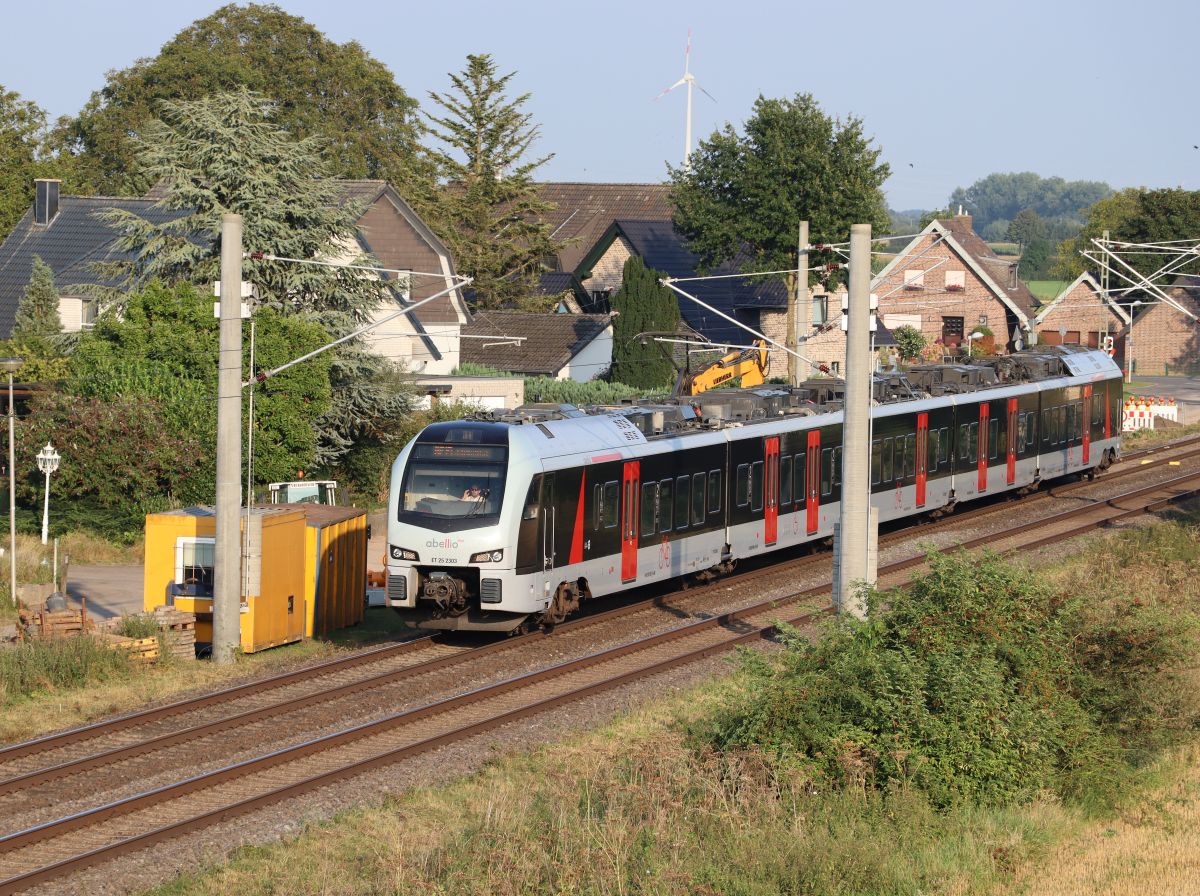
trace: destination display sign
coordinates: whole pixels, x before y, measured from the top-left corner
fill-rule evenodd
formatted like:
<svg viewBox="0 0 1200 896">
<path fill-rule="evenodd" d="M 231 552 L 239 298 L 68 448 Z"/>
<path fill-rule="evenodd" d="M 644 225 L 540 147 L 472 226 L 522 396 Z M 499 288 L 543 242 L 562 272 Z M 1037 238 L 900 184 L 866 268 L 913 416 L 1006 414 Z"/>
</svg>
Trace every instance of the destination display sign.
<svg viewBox="0 0 1200 896">
<path fill-rule="evenodd" d="M 414 449 L 415 457 L 423 459 L 441 459 L 468 460 L 492 462 L 504 462 L 507 449 L 503 446 L 472 445 L 462 444 L 417 444 Z"/>
</svg>

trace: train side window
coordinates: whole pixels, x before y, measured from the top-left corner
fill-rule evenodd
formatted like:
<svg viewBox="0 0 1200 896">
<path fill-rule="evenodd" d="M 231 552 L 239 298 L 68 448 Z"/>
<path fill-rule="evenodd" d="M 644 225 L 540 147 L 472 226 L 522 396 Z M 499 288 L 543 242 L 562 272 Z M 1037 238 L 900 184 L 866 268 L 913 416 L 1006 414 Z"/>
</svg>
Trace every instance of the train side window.
<svg viewBox="0 0 1200 896">
<path fill-rule="evenodd" d="M 1073 405 L 1074 411 L 1074 424 L 1072 428 L 1073 437 L 1077 439 L 1082 439 L 1084 424 L 1084 419 L 1083 404 L 1081 400 Z"/>
<path fill-rule="evenodd" d="M 832 462 L 832 478 L 834 486 L 841 485 L 842 457 L 842 449 L 840 446 L 833 449 Z"/>
<path fill-rule="evenodd" d="M 969 450 L 968 458 L 976 462 L 979 456 L 978 451 L 978 434 L 979 425 L 977 421 L 969 424 L 969 434 L 968 436 Z"/>
<path fill-rule="evenodd" d="M 989 421 L 988 444 L 988 457 L 994 460 L 997 456 L 999 437 L 999 419 L 993 418 Z"/>
<path fill-rule="evenodd" d="M 659 532 L 668 533 L 673 529 L 673 515 L 672 490 L 673 482 L 670 478 L 659 482 Z"/>
<path fill-rule="evenodd" d="M 936 472 L 938 465 L 939 433 L 937 429 L 929 429 L 927 435 L 927 473 L 932 473 Z"/>
<path fill-rule="evenodd" d="M 1067 434 L 1066 417 L 1067 405 L 1062 405 L 1057 410 L 1056 431 L 1058 436 L 1057 440 L 1061 445 L 1067 441 Z"/>
<path fill-rule="evenodd" d="M 602 527 L 603 485 L 599 483 L 595 483 L 593 490 L 593 528 L 597 530 Z"/>
<path fill-rule="evenodd" d="M 1016 450 L 1021 450 L 1027 440 L 1028 431 L 1027 420 L 1027 416 L 1023 411 L 1017 414 L 1017 437 L 1015 443 Z"/>
<path fill-rule="evenodd" d="M 1092 415 L 1091 426 L 1100 426 L 1103 422 L 1103 396 L 1094 394 L 1092 398 L 1091 406 L 1092 410 Z"/>
<path fill-rule="evenodd" d="M 675 523 L 678 530 L 686 529 L 689 524 L 690 490 L 691 479 L 688 475 L 676 477 L 675 487 L 676 491 L 675 498 Z"/>
<path fill-rule="evenodd" d="M 1026 443 L 1027 447 L 1032 451 L 1036 445 L 1036 430 L 1037 416 L 1035 412 L 1030 411 L 1026 413 L 1027 425 L 1027 431 L 1028 437 Z"/>
<path fill-rule="evenodd" d="M 883 439 L 882 450 L 881 481 L 885 483 L 891 482 L 894 478 L 893 471 L 893 438 Z"/>
<path fill-rule="evenodd" d="M 603 505 L 601 511 L 601 523 L 604 528 L 615 528 L 618 524 L 618 511 L 619 489 L 617 481 L 609 481 L 604 484 L 603 491 Z"/>
<path fill-rule="evenodd" d="M 750 498 L 749 477 L 749 464 L 741 464 L 737 466 L 736 477 L 736 493 L 735 498 L 736 506 L 741 507 L 748 506 Z"/>
<path fill-rule="evenodd" d="M 789 454 L 780 458 L 780 503 L 782 507 L 787 508 L 792 502 L 792 458 Z"/>
<path fill-rule="evenodd" d="M 705 514 L 705 489 L 706 473 L 695 473 L 692 478 L 692 525 L 703 525 Z"/>
<path fill-rule="evenodd" d="M 872 443 L 872 464 L 871 468 L 872 484 L 877 486 L 881 481 L 882 457 L 882 444 L 881 440 L 874 440 Z"/>
<path fill-rule="evenodd" d="M 708 514 L 718 513 L 721 509 L 722 485 L 722 471 L 718 470 L 713 470 L 708 473 Z"/>
<path fill-rule="evenodd" d="M 806 454 L 798 454 L 793 457 L 794 473 L 793 479 L 794 483 L 794 493 L 796 501 L 801 502 L 805 502 L 807 498 L 806 485 Z"/>
<path fill-rule="evenodd" d="M 764 464 L 761 460 L 751 465 L 750 486 L 752 510 L 756 512 L 762 510 L 763 504 L 763 470 Z"/>
<path fill-rule="evenodd" d="M 969 458 L 968 447 L 969 425 L 964 423 L 959 425 L 958 439 L 959 457 L 960 460 L 966 460 Z"/>
<path fill-rule="evenodd" d="M 905 436 L 903 450 L 903 460 L 902 464 L 903 468 L 902 477 L 906 479 L 915 476 L 915 444 L 916 438 L 915 434 L 910 434 Z"/>
<path fill-rule="evenodd" d="M 948 463 L 951 456 L 950 439 L 950 430 L 947 426 L 940 429 L 939 446 L 939 453 L 938 457 L 939 463 L 943 465 Z"/>
<path fill-rule="evenodd" d="M 640 532 L 643 537 L 653 535 L 657 528 L 656 521 L 657 499 L 657 483 L 652 482 L 641 485 L 641 509 Z"/>
<path fill-rule="evenodd" d="M 832 449 L 823 449 L 821 461 L 821 496 L 829 496 L 832 492 Z"/>
<path fill-rule="evenodd" d="M 1041 419 L 1042 443 L 1046 445 L 1050 444 L 1052 433 L 1050 423 L 1053 413 L 1053 409 L 1047 408 L 1042 410 Z"/>
</svg>

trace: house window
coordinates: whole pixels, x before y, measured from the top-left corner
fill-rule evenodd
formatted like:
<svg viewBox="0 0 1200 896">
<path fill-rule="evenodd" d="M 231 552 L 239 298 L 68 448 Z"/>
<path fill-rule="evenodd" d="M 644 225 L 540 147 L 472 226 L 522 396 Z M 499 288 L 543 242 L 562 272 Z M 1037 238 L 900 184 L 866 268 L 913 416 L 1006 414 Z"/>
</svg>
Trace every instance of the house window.
<svg viewBox="0 0 1200 896">
<path fill-rule="evenodd" d="M 924 288 L 924 270 L 918 270 L 911 269 L 903 271 L 904 281 L 904 288 L 907 290 L 919 290 Z"/>
<path fill-rule="evenodd" d="M 827 322 L 828 318 L 828 294 L 818 294 L 813 296 L 812 301 L 812 325 L 819 326 Z"/>
<path fill-rule="evenodd" d="M 831 373 L 836 374 L 840 373 L 840 361 L 832 361 L 829 366 Z"/>
<path fill-rule="evenodd" d="M 945 289 L 948 291 L 963 291 L 965 288 L 965 271 L 947 271 L 945 274 Z"/>
</svg>

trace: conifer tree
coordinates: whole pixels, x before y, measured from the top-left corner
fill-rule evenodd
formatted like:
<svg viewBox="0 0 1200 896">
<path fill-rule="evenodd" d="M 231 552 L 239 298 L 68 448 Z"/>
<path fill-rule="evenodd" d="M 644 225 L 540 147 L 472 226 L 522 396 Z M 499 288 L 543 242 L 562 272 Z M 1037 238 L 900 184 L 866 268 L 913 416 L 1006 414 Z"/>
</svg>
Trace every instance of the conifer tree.
<svg viewBox="0 0 1200 896">
<path fill-rule="evenodd" d="M 426 113 L 432 135 L 443 147 L 430 153 L 441 182 L 434 195 L 420 203 L 421 209 L 433 222 L 453 252 L 459 273 L 474 277 L 475 304 L 482 309 L 517 305 L 533 291 L 545 259 L 559 248 L 542 217 L 552 207 L 540 199 L 531 175 L 553 155 L 531 158 L 527 155 L 540 130 L 522 108 L 531 94 L 509 98 L 506 92 L 515 72 L 499 76 L 491 55 L 468 55 L 466 68 L 461 74 L 449 74 L 454 92 L 428 94 L 443 113 L 439 115 Z"/>
<path fill-rule="evenodd" d="M 17 308 L 12 336 L 16 340 L 25 341 L 35 339 L 53 343 L 62 336 L 63 330 L 59 310 L 59 294 L 55 285 L 53 271 L 36 253 L 32 260 L 31 278 L 24 291 Z"/>
<path fill-rule="evenodd" d="M 220 279 L 220 217 L 227 212 L 243 216 L 243 249 L 294 259 L 346 259 L 347 251 L 357 252 L 356 207 L 343 201 L 335 181 L 328 178 L 317 138 L 297 140 L 273 122 L 273 105 L 262 96 L 243 88 L 232 92 L 161 105 L 162 117 L 142 129 L 141 163 L 166 190 L 152 214 L 140 215 L 116 208 L 102 217 L 120 233 L 116 247 L 132 255 L 132 261 L 108 266 L 105 271 L 128 289 L 143 289 L 155 280 L 203 285 Z M 332 338 L 347 334 L 383 300 L 378 279 L 355 269 L 251 258 L 244 263 L 244 278 L 256 286 L 259 305 L 288 314 L 300 314 L 321 324 Z M 407 397 L 380 379 L 386 361 L 348 344 L 337 350 L 331 369 L 334 405 L 316 424 L 321 434 L 316 462 L 327 465 L 346 453 L 362 433 L 385 431 L 408 410 Z M 113 291 L 107 297 L 119 303 L 121 293 Z"/>
<path fill-rule="evenodd" d="M 637 388 L 658 388 L 670 385 L 677 373 L 660 345 L 651 341 L 644 345 L 637 335 L 648 332 L 674 332 L 680 321 L 679 305 L 672 292 L 658 281 L 662 275 L 648 268 L 639 256 L 633 255 L 626 261 L 623 271 L 623 285 L 612 298 L 612 306 L 617 315 L 613 323 L 613 368 L 612 379 Z"/>
</svg>

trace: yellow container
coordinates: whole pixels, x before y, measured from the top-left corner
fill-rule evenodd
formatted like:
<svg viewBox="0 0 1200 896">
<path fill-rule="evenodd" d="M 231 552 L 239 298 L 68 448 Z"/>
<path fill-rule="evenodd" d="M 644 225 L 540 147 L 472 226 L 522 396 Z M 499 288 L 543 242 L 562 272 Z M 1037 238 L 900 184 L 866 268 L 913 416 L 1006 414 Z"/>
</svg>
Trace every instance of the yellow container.
<svg viewBox="0 0 1200 896">
<path fill-rule="evenodd" d="M 241 647 L 246 653 L 301 640 L 305 634 L 308 605 L 306 586 L 306 529 L 304 512 L 300 508 L 281 506 L 243 510 L 239 515 L 243 545 L 249 544 L 242 572 Z M 144 585 L 144 609 L 150 613 L 157 606 L 169 604 L 197 616 L 196 641 L 212 643 L 213 546 L 215 539 L 215 514 L 211 507 L 195 507 L 147 515 Z"/>
<path fill-rule="evenodd" d="M 273 505 L 300 510 L 305 514 L 306 536 L 304 576 L 307 605 L 306 634 L 310 637 L 324 635 L 336 629 L 361 623 L 364 619 L 367 548 L 367 511 L 357 508 L 307 504 Z"/>
</svg>

